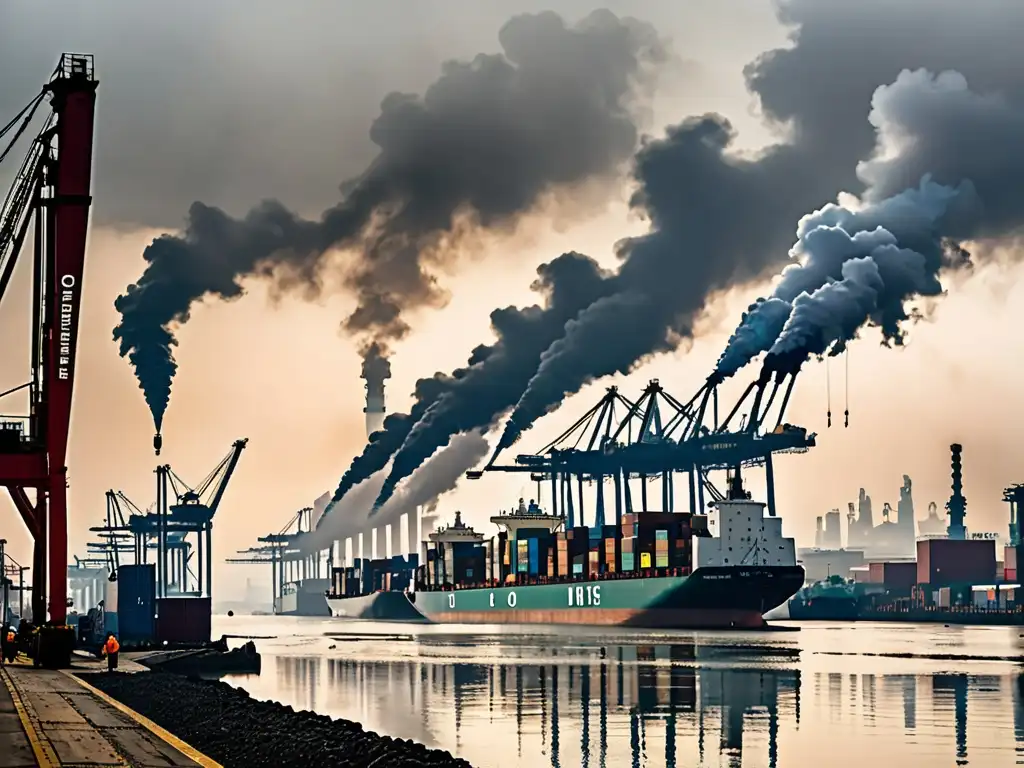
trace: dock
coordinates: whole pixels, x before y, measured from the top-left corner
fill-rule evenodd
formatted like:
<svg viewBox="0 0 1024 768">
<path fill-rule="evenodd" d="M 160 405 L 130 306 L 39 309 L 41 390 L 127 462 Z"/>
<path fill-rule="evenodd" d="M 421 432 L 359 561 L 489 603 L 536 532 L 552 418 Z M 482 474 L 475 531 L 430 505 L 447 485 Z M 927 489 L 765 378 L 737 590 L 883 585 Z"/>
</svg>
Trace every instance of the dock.
<svg viewBox="0 0 1024 768">
<path fill-rule="evenodd" d="M 77 661 L 71 670 L 51 670 L 32 667 L 30 663 L 16 662 L 0 669 L 3 684 L 0 688 L 0 768 L 75 766 L 80 768 L 106 766 L 220 768 L 218 763 L 206 757 L 165 730 L 88 684 L 88 674 L 78 677 L 78 672 L 100 672 L 103 667 L 95 662 Z M 138 666 L 129 661 L 118 667 Z"/>
</svg>

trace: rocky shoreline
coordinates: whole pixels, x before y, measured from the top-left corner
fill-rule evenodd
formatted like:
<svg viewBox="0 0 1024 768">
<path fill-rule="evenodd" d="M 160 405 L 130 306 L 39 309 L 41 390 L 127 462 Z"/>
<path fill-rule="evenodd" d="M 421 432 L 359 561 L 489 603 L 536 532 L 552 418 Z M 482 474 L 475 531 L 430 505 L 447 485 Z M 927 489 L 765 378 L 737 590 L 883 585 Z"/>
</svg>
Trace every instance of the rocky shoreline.
<svg viewBox="0 0 1024 768">
<path fill-rule="evenodd" d="M 392 738 L 365 731 L 360 724 L 303 711 L 297 712 L 287 705 L 254 700 L 244 691 L 220 682 L 160 672 L 134 674 L 106 673 L 82 675 L 89 683 L 148 718 L 227 768 L 254 768 L 276 766 L 347 766 L 353 768 L 471 768 L 469 763 L 440 750 L 432 750 L 412 741 Z"/>
</svg>

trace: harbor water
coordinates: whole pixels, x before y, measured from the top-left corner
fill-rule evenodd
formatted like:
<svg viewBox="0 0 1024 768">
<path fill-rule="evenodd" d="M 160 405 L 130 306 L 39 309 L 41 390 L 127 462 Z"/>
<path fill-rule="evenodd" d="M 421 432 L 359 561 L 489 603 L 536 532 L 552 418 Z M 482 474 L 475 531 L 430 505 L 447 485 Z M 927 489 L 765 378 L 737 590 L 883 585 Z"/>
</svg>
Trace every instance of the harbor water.
<svg viewBox="0 0 1024 768">
<path fill-rule="evenodd" d="M 647 632 L 559 627 L 414 626 L 285 617 L 215 617 L 214 634 L 253 635 L 264 660 L 262 675 L 223 678 L 260 698 L 359 722 L 367 729 L 445 749 L 481 768 L 539 767 L 570 768 L 727 766 L 739 768 L 861 768 L 864 764 L 998 767 L 1024 764 L 1024 635 L 1012 628 L 874 624 L 806 623 L 791 631 L 756 633 Z"/>
</svg>

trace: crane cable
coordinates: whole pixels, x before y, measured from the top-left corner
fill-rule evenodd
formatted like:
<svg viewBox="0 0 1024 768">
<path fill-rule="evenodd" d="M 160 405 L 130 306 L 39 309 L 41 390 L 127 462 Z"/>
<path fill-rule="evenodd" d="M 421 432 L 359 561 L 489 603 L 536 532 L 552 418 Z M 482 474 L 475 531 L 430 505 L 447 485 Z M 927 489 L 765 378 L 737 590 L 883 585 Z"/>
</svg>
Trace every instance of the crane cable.
<svg viewBox="0 0 1024 768">
<path fill-rule="evenodd" d="M 44 98 L 45 92 L 41 92 L 25 107 L 5 126 L 0 131 L 0 138 L 6 135 L 24 115 L 24 118 L 20 126 L 7 146 L 0 155 L 0 164 L 9 155 L 17 142 L 27 129 L 32 120 L 39 105 Z"/>
<path fill-rule="evenodd" d="M 825 357 L 826 367 L 826 377 L 827 399 L 827 428 L 831 428 L 831 420 L 832 416 L 831 411 L 831 395 L 830 372 L 829 358 Z"/>
<path fill-rule="evenodd" d="M 847 347 L 845 355 L 845 410 L 844 415 L 845 419 L 843 427 L 848 428 L 849 424 L 849 352 Z"/>
</svg>

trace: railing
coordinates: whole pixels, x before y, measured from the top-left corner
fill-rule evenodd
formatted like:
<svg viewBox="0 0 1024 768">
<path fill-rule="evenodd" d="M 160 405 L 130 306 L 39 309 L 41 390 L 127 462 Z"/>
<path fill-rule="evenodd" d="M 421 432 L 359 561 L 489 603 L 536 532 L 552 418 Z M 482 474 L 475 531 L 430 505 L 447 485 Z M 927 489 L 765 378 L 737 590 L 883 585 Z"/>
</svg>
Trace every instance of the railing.
<svg viewBox="0 0 1024 768">
<path fill-rule="evenodd" d="M 94 54 L 63 53 L 50 81 L 65 78 L 84 78 L 88 80 L 94 80 Z"/>
</svg>

